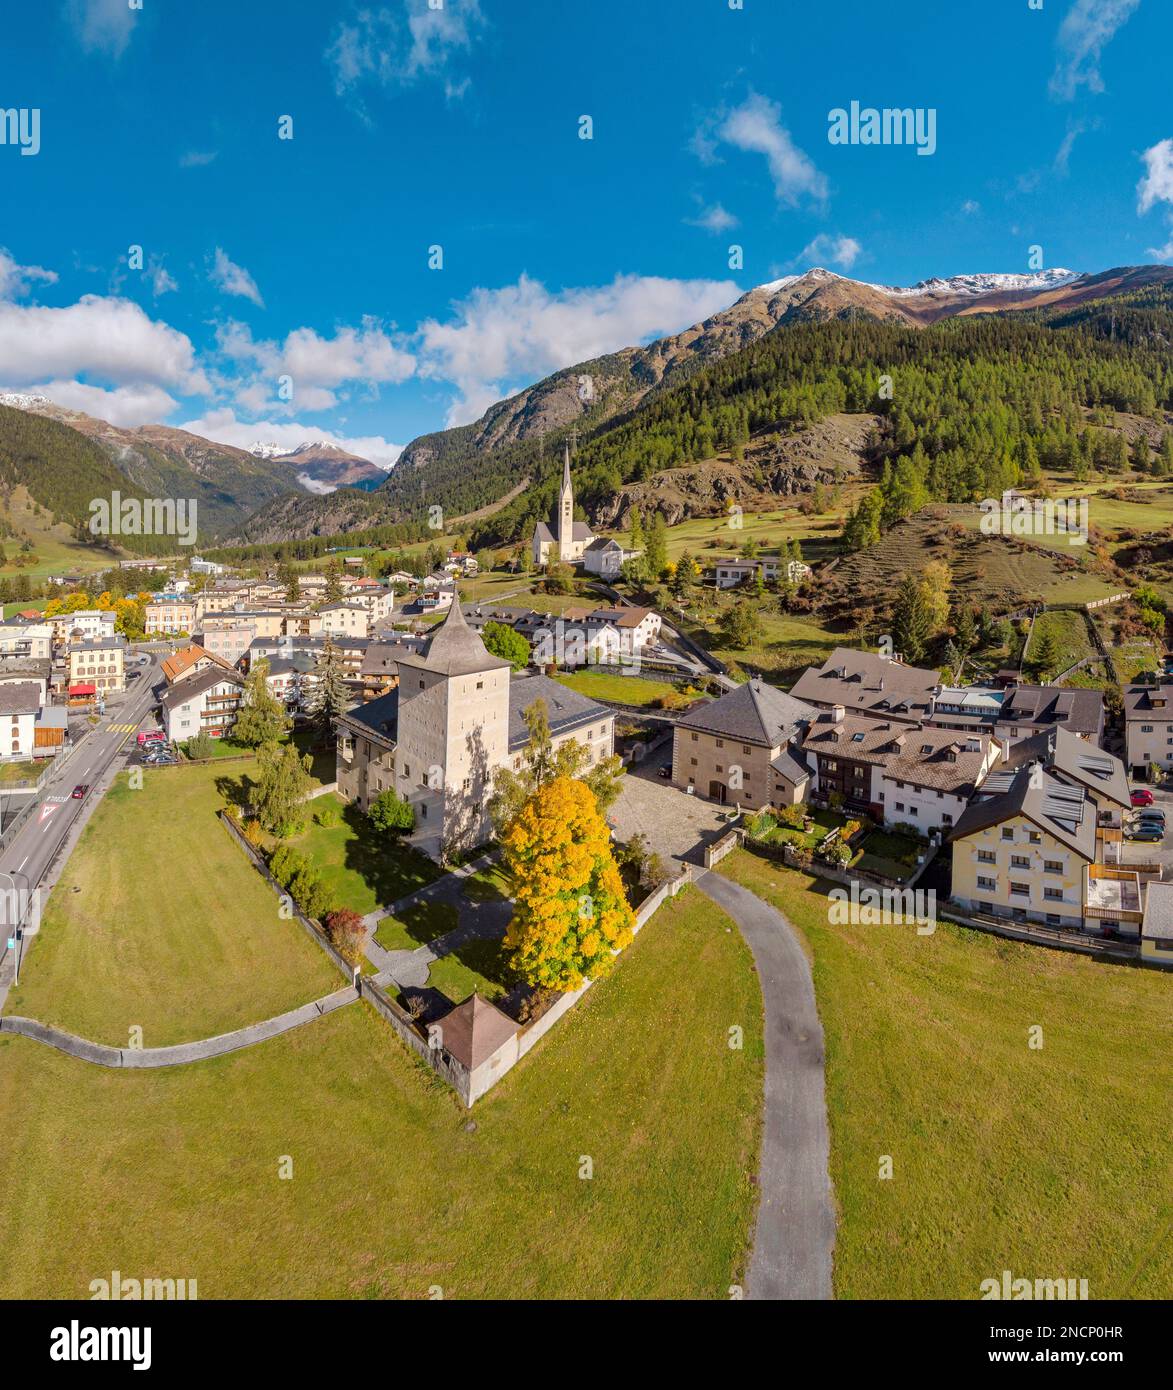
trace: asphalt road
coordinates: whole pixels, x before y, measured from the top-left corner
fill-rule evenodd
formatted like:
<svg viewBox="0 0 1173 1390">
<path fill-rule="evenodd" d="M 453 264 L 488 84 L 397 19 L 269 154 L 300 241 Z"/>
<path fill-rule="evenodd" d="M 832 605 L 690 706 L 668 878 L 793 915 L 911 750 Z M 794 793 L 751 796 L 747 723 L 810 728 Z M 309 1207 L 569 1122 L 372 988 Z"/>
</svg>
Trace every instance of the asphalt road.
<svg viewBox="0 0 1173 1390">
<path fill-rule="evenodd" d="M 760 1199 L 746 1290 L 748 1299 L 830 1299 L 832 1295 L 832 1263 L 836 1224 L 829 1168 L 829 1137 L 825 1102 L 823 1037 L 809 965 L 794 930 L 782 914 L 739 885 L 717 873 L 706 872 L 696 885 L 736 922 L 753 955 L 763 995 L 765 1018 L 765 1105 L 759 1178 Z"/>
<path fill-rule="evenodd" d="M 74 840 L 103 792 L 113 763 L 157 701 L 155 690 L 161 676 L 159 652 L 136 649 L 127 661 L 127 671 L 140 670 L 138 678 L 128 683 L 128 689 L 120 704 L 107 704 L 107 713 L 48 777 L 36 794 L 18 799 L 17 810 L 33 799 L 38 807 L 0 850 L 0 892 L 12 899 L 23 893 L 51 886 L 45 879 L 59 848 Z M 12 936 L 12 925 L 0 927 L 0 1008 L 14 977 L 15 952 L 6 949 L 6 940 Z M 90 789 L 85 799 L 72 799 L 73 787 L 86 783 Z M 28 944 L 35 931 L 26 932 L 20 966 L 25 967 Z M 147 661 L 139 665 L 138 657 L 145 656 Z"/>
</svg>

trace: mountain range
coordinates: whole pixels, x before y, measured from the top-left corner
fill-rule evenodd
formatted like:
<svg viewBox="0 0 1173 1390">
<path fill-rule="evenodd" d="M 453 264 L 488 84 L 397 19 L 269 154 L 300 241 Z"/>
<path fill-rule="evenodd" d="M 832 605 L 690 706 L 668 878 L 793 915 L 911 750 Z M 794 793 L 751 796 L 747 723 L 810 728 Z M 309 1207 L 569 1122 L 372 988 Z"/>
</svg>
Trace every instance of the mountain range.
<svg viewBox="0 0 1173 1390">
<path fill-rule="evenodd" d="M 291 451 L 262 440 L 243 450 L 160 424 L 124 429 L 35 395 L 0 395 L 0 404 L 49 418 L 93 441 L 128 481 L 146 496 L 195 496 L 200 504 L 201 533 L 244 542 L 266 542 L 329 534 L 404 518 L 437 501 L 451 514 L 485 515 L 551 476 L 562 439 L 573 427 L 581 441 L 601 437 L 703 371 L 790 327 L 836 323 L 877 323 L 904 330 L 927 330 L 947 320 L 1010 314 L 1053 320 L 1102 301 L 1133 301 L 1147 293 L 1165 293 L 1173 283 L 1173 267 L 1148 265 L 1088 273 L 1057 269 L 1024 274 L 965 274 L 901 287 L 867 284 L 818 267 L 757 286 L 703 322 L 645 345 L 626 348 L 558 371 L 492 406 L 476 422 L 420 436 L 407 446 L 391 472 L 323 440 L 307 440 Z"/>
</svg>

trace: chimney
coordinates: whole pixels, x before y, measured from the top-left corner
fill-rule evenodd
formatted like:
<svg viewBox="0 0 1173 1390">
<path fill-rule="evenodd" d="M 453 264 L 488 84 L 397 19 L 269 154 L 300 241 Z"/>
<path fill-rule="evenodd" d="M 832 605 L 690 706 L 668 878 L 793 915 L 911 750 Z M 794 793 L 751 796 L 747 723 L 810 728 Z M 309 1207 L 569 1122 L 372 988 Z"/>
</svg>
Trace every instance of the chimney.
<svg viewBox="0 0 1173 1390">
<path fill-rule="evenodd" d="M 832 707 L 830 712 L 831 722 L 838 724 L 842 722 L 845 716 L 845 706 L 837 704 Z"/>
</svg>

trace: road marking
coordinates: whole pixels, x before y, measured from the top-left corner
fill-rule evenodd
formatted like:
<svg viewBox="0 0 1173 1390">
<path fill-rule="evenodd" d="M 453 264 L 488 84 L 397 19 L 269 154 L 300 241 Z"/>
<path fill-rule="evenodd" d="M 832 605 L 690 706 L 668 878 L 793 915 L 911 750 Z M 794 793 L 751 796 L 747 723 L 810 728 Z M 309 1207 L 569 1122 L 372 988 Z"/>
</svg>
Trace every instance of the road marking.
<svg viewBox="0 0 1173 1390">
<path fill-rule="evenodd" d="M 45 822 L 48 818 L 57 808 L 60 803 L 57 799 L 52 801 L 47 801 L 42 804 L 38 818 L 39 823 Z"/>
<path fill-rule="evenodd" d="M 29 856 L 26 855 L 19 866 L 17 872 L 23 871 L 25 865 L 28 861 Z"/>
</svg>

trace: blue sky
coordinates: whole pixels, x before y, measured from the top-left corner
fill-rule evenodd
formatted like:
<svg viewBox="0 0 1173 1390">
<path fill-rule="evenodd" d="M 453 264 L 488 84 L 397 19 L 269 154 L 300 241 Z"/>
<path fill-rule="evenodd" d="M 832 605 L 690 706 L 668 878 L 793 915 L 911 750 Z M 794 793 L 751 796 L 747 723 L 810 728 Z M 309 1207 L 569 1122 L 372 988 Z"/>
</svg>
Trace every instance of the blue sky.
<svg viewBox="0 0 1173 1390">
<path fill-rule="evenodd" d="M 12 140 L 1 146 L 0 386 L 43 393 L 121 424 L 182 423 L 230 443 L 333 438 L 385 463 L 417 433 L 474 418 L 490 402 L 563 365 L 690 325 L 756 284 L 817 264 L 872 282 L 897 284 L 970 271 L 1027 271 L 1031 245 L 1042 246 L 1044 265 L 1090 270 L 1173 258 L 1173 114 L 1167 98 L 1173 10 L 1166 0 L 912 0 L 894 4 L 715 0 L 361 0 L 200 0 L 46 0 L 9 14 L 0 62 L 0 109 L 40 111 L 39 150 L 30 158 Z M 828 112 L 851 104 L 936 110 L 936 149 L 829 143 Z M 278 139 L 280 117 L 291 116 L 293 139 Z M 429 248 L 439 245 L 444 268 L 429 269 Z M 129 247 L 142 247 L 143 268 L 129 266 Z M 593 139 L 580 139 L 580 117 L 592 118 Z"/>
</svg>

